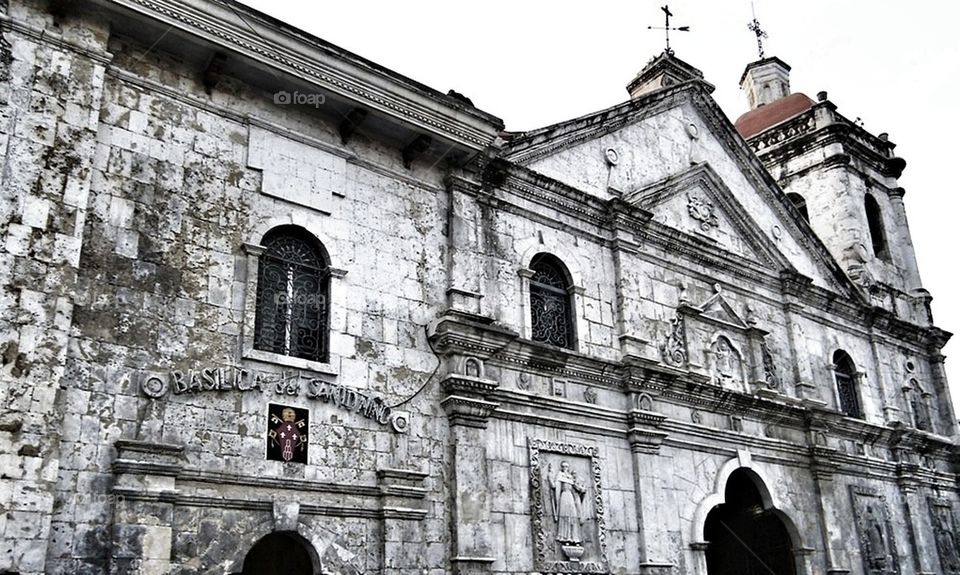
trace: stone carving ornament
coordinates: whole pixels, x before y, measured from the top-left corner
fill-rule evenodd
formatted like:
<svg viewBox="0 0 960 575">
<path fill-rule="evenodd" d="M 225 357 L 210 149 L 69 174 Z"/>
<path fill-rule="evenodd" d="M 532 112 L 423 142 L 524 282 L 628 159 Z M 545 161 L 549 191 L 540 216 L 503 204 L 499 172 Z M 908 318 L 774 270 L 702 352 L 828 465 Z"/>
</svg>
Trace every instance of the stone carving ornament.
<svg viewBox="0 0 960 575">
<path fill-rule="evenodd" d="M 556 540 L 560 545 L 565 555 L 572 560 L 579 561 L 584 552 L 582 533 L 583 515 L 582 504 L 586 489 L 577 474 L 571 470 L 569 461 L 564 460 L 560 461 L 560 470 L 554 475 L 550 486 L 551 490 L 554 516 L 556 520 Z"/>
<path fill-rule="evenodd" d="M 719 336 L 716 340 L 712 347 L 714 359 L 714 382 L 721 386 L 728 385 L 735 379 L 736 373 L 739 369 L 739 359 L 736 352 L 732 347 L 728 339 L 723 336 Z"/>
<path fill-rule="evenodd" d="M 874 489 L 855 486 L 850 487 L 865 572 L 868 575 L 900 575 L 900 564 L 885 498 Z"/>
<path fill-rule="evenodd" d="M 931 520 L 938 553 L 940 558 L 941 567 L 943 575 L 960 575 L 960 545 L 958 545 L 956 524 L 951 504 L 947 501 L 931 497 L 928 501 Z"/>
<path fill-rule="evenodd" d="M 678 311 L 675 316 L 670 325 L 670 331 L 665 342 L 661 347 L 663 361 L 669 365 L 676 367 L 681 367 L 687 362 L 687 353 L 684 338 L 684 319 L 682 314 Z"/>
<path fill-rule="evenodd" d="M 602 496 L 599 452 L 598 447 L 536 439 L 529 439 L 531 494 L 531 513 L 533 521 L 534 558 L 537 571 L 544 573 L 607 573 L 604 504 Z"/>
<path fill-rule="evenodd" d="M 776 373 L 776 369 L 773 356 L 765 340 L 761 340 L 760 344 L 763 366 L 763 375 L 766 386 L 770 389 L 778 389 L 780 386 L 780 380 Z"/>
<path fill-rule="evenodd" d="M 688 213 L 694 219 L 700 222 L 700 229 L 705 232 L 709 232 L 714 227 L 718 227 L 719 223 L 715 208 L 711 201 L 698 195 L 687 193 L 688 205 Z"/>
</svg>

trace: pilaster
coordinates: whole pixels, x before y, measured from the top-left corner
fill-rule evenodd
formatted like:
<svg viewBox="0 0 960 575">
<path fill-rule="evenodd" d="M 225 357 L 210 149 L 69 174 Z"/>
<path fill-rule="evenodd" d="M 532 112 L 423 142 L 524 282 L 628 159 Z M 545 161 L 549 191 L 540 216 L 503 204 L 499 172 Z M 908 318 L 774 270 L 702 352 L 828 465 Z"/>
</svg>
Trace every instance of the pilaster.
<svg viewBox="0 0 960 575">
<path fill-rule="evenodd" d="M 516 333 L 473 320 L 458 311 L 450 311 L 432 326 L 430 337 L 434 347 L 443 357 L 444 373 L 441 380 L 441 404 L 448 418 L 452 451 L 452 521 L 451 564 L 455 575 L 475 575 L 489 572 L 495 559 L 491 531 L 491 497 L 487 470 L 486 429 L 489 416 L 500 404 L 489 398 L 499 387 L 499 382 L 486 373 L 484 361 L 516 338 Z"/>
<path fill-rule="evenodd" d="M 808 447 L 811 472 L 813 479 L 820 519 L 820 526 L 828 575 L 846 574 L 850 572 L 850 559 L 846 552 L 845 541 L 848 535 L 844 533 L 844 528 L 849 522 L 837 507 L 839 498 L 833 476 L 840 466 L 833 461 L 838 451 L 828 445 L 828 427 L 822 422 L 813 419 L 808 425 Z"/>
<path fill-rule="evenodd" d="M 115 444 L 118 454 L 113 466 L 115 477 L 114 492 L 115 498 L 113 518 L 110 575 L 162 575 L 170 572 L 172 567 L 170 562 L 173 532 L 174 498 L 177 492 L 176 478 L 182 468 L 183 446 L 149 441 L 120 439 Z"/>
<path fill-rule="evenodd" d="M 478 272 L 483 266 L 480 251 L 482 231 L 481 226 L 481 206 L 476 199 L 481 187 L 479 182 L 472 179 L 466 173 L 447 176 L 446 183 L 448 195 L 448 234 L 447 305 L 449 310 L 473 316 L 482 316 L 482 274 Z"/>
<path fill-rule="evenodd" d="M 380 506 L 382 517 L 382 548 L 384 567 L 389 572 L 406 572 L 423 566 L 422 557 L 425 547 L 422 518 L 427 514 L 421 503 L 427 491 L 422 485 L 428 473 L 406 469 L 382 468 L 377 470 L 377 478 L 380 495 Z"/>
<path fill-rule="evenodd" d="M 931 538 L 932 533 L 924 529 L 921 519 L 923 515 L 923 509 L 922 500 L 918 492 L 919 482 L 916 477 L 917 465 L 912 463 L 901 463 L 898 467 L 898 485 L 900 489 L 906 528 L 915 570 L 919 575 L 923 575 L 936 573 L 938 568 L 936 543 Z"/>
<path fill-rule="evenodd" d="M 633 409 L 628 414 L 628 424 L 627 439 L 631 447 L 640 544 L 640 573 L 647 575 L 666 575 L 672 572 L 673 564 L 666 560 L 670 555 L 666 534 L 661 527 L 667 519 L 658 515 L 662 505 L 656 496 L 662 492 L 661 475 L 658 454 L 663 441 L 669 435 L 659 429 L 666 419 L 665 415 L 640 409 Z M 638 400 L 634 396 L 631 403 L 638 405 Z"/>
</svg>

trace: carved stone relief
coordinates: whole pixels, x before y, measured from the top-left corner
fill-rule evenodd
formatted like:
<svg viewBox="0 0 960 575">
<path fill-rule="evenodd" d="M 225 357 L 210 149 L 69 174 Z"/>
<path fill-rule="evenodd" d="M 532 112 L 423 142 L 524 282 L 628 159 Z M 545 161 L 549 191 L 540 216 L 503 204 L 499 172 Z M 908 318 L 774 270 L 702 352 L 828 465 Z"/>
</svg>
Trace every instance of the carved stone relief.
<svg viewBox="0 0 960 575">
<path fill-rule="evenodd" d="M 716 335 L 710 347 L 710 354 L 712 358 L 711 375 L 713 382 L 717 385 L 728 388 L 740 389 L 742 384 L 743 360 L 740 353 L 726 336 Z"/>
<path fill-rule="evenodd" d="M 466 376 L 471 377 L 484 378 L 484 367 L 481 360 L 472 356 L 467 356 L 462 359 L 461 372 Z"/>
<path fill-rule="evenodd" d="M 779 389 L 780 385 L 780 380 L 777 374 L 773 356 L 765 340 L 761 340 L 760 344 L 763 366 L 763 375 L 765 383 L 769 389 Z"/>
<path fill-rule="evenodd" d="M 535 548 L 534 555 L 536 570 L 545 573 L 607 573 L 604 509 L 601 486 L 601 473 L 599 451 L 597 447 L 536 439 L 529 439 L 530 460 L 531 502 Z"/>
<path fill-rule="evenodd" d="M 666 364 L 676 367 L 681 367 L 687 362 L 687 353 L 684 338 L 684 319 L 682 314 L 678 311 L 675 316 L 670 325 L 670 331 L 667 336 L 666 341 L 662 344 L 661 349 L 663 360 Z"/>
<path fill-rule="evenodd" d="M 864 572 L 868 575 L 900 575 L 900 563 L 895 544 L 894 535 L 885 498 L 874 489 L 855 486 L 850 486 L 851 494 L 856 521 L 861 553 L 864 565 Z"/>
<path fill-rule="evenodd" d="M 591 387 L 586 387 L 583 392 L 583 395 L 586 402 L 592 404 L 597 404 L 598 395 L 597 390 Z"/>
<path fill-rule="evenodd" d="M 529 374 L 525 373 L 520 373 L 518 377 L 517 384 L 518 388 L 522 390 L 527 390 L 530 388 L 531 378 Z"/>
<path fill-rule="evenodd" d="M 941 571 L 944 575 L 960 575 L 960 541 L 957 537 L 957 527 L 956 520 L 950 501 L 930 497 L 928 501 L 932 527 L 938 553 L 940 559 Z"/>
<path fill-rule="evenodd" d="M 694 219 L 700 222 L 700 229 L 705 232 L 709 232 L 713 227 L 717 227 L 719 224 L 714 205 L 711 201 L 699 195 L 687 193 L 688 205 L 688 213 Z"/>
<path fill-rule="evenodd" d="M 640 394 L 637 400 L 638 408 L 643 411 L 653 411 L 653 401 L 650 395 L 646 394 Z"/>
</svg>

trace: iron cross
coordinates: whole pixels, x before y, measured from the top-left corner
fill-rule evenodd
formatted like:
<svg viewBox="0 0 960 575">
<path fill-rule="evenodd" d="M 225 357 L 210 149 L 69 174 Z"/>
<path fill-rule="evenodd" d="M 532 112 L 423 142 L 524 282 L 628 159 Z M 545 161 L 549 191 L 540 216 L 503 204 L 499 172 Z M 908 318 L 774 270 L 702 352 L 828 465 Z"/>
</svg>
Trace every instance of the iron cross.
<svg viewBox="0 0 960 575">
<path fill-rule="evenodd" d="M 672 27 L 670 25 L 670 19 L 673 15 L 669 8 L 669 4 L 660 8 L 665 13 L 665 26 L 663 27 L 648 26 L 648 30 L 665 30 L 666 48 L 666 53 L 673 54 L 673 52 L 670 46 L 669 31 L 673 30 L 678 31 L 690 31 L 690 26 Z"/>
<path fill-rule="evenodd" d="M 763 38 L 767 38 L 767 33 L 762 29 L 754 11 L 753 15 L 753 19 L 748 25 L 748 29 L 755 33 L 757 38 L 759 57 L 762 61 L 764 57 Z"/>
</svg>

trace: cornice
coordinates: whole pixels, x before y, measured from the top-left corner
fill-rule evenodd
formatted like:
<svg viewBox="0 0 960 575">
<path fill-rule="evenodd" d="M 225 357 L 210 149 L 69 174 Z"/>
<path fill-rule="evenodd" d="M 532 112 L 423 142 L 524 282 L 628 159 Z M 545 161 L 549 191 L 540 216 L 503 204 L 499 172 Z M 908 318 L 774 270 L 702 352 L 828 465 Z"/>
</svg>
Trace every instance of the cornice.
<svg viewBox="0 0 960 575">
<path fill-rule="evenodd" d="M 5 14 L 0 14 L 0 32 L 12 31 L 29 37 L 34 41 L 46 43 L 60 49 L 64 49 L 85 57 L 104 66 L 108 65 L 113 59 L 113 54 L 105 51 L 94 50 L 76 43 L 65 38 L 52 28 L 39 28 Z"/>
<path fill-rule="evenodd" d="M 254 61 L 313 84 L 324 90 L 350 100 L 359 102 L 388 116 L 426 131 L 439 134 L 462 146 L 478 151 L 490 146 L 503 127 L 502 120 L 469 106 L 461 105 L 444 95 L 303 32 L 229 0 L 193 0 L 189 3 L 175 0 L 95 0 L 108 9 L 121 7 L 169 26 L 190 36 L 242 55 Z M 253 32 L 247 20 L 255 21 L 261 32 Z"/>
<path fill-rule="evenodd" d="M 658 114 L 689 100 L 689 92 L 704 89 L 704 81 L 692 80 L 656 91 L 597 112 L 523 133 L 508 143 L 503 158 L 519 164 L 527 165 L 539 159 L 588 140 L 603 136 L 636 121 Z"/>
</svg>

